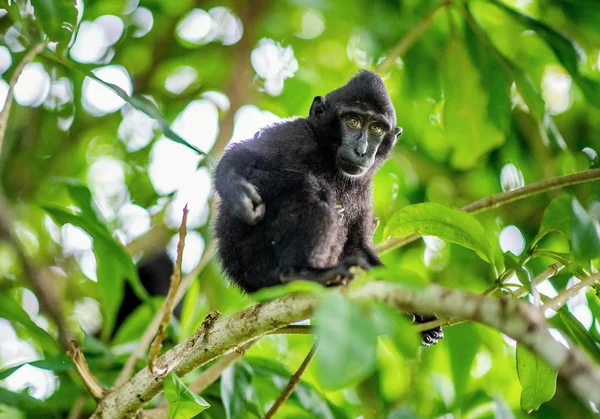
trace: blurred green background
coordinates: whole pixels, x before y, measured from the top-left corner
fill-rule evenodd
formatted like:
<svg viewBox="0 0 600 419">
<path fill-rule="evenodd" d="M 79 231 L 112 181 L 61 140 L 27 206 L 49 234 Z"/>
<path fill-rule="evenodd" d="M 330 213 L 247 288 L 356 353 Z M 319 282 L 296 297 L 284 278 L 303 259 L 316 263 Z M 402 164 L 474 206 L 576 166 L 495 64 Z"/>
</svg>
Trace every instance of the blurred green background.
<svg viewBox="0 0 600 419">
<path fill-rule="evenodd" d="M 174 259 L 182 208 L 187 202 L 190 210 L 183 269 L 186 274 L 196 266 L 211 240 L 212 166 L 228 142 L 251 138 L 260 127 L 289 117 L 307 115 L 312 99 L 340 86 L 361 68 L 378 69 L 387 84 L 404 132 L 392 156 L 375 178 L 375 211 L 380 223 L 374 241 L 381 243 L 383 228 L 394 213 L 406 205 L 428 201 L 459 207 L 474 200 L 554 176 L 571 174 L 600 166 L 600 1 L 588 0 L 434 1 L 430 0 L 316 1 L 289 0 L 207 1 L 128 0 L 60 2 L 11 1 L 0 5 L 0 104 L 5 101 L 11 75 L 27 51 L 47 34 L 56 43 L 27 65 L 14 89 L 14 102 L 0 156 L 0 182 L 13 213 L 15 234 L 27 259 L 40 270 L 59 298 L 61 313 L 82 344 L 93 372 L 104 385 L 111 386 L 160 303 L 161 296 L 148 301 L 127 316 L 116 317 L 123 297 L 134 298 L 123 289 L 131 262 L 116 262 L 114 243 L 99 245 L 102 234 L 115 234 L 136 262 L 144 263 L 165 250 Z M 365 400 L 375 400 L 389 418 L 479 417 L 527 417 L 520 407 L 521 388 L 515 368 L 515 342 L 481 325 L 463 324 L 446 328 L 446 338 L 436 346 L 423 350 L 417 359 L 407 359 L 386 340 L 379 341 L 377 369 L 363 385 L 332 391 L 321 390 L 314 362 L 309 367 L 299 392 L 279 412 L 280 417 L 360 417 Z M 95 405 L 66 358 L 39 340 L 29 325 L 0 309 L 0 381 L 0 417 L 66 417 L 78 399 L 84 416 L 91 414 Z M 213 405 L 199 417 L 256 417 L 274 400 L 287 377 L 300 363 L 312 344 L 311 336 L 269 336 L 254 345 L 247 356 L 202 395 Z M 489 266 L 471 251 L 431 237 L 385 255 L 385 262 L 447 286 L 481 293 L 495 280 Z M 211 310 L 234 314 L 253 302 L 227 283 L 214 260 L 197 277 L 172 324 L 168 346 L 190 336 Z M 546 205 L 563 192 L 551 192 L 478 215 L 498 260 L 507 251 L 521 257 L 537 234 Z M 25 316 L 56 338 L 58 326 L 46 315 L 31 287 L 18 253 L 7 241 L 0 241 L 0 297 L 21 304 Z M 579 295 L 569 312 L 598 348 L 600 333 L 600 300 L 591 292 Z M 556 396 L 533 417 L 591 417 L 591 408 L 579 402 L 559 384 Z M 585 184 L 569 189 L 594 219 L 600 218 L 600 186 Z M 80 207 L 84 220 L 107 229 L 93 236 L 51 209 Z M 567 268 L 539 290 L 550 298 L 566 287 L 574 273 Z M 569 238 L 551 234 L 542 240 L 546 249 L 569 254 Z M 86 76 L 91 72 L 137 99 L 123 102 L 113 91 Z M 525 265 L 530 275 L 536 275 L 556 260 L 535 257 Z M 81 208 L 87 188 L 91 191 L 98 212 Z M 171 139 L 178 137 L 212 156 L 207 159 Z M 159 122 L 143 113 L 150 102 L 165 118 Z M 59 4 L 56 17 L 44 12 L 43 4 Z M 169 123 L 175 135 L 165 136 L 160 122 Z M 6 368 L 42 359 L 47 360 L 15 370 Z M 69 45 L 69 24 L 77 30 Z"/>
</svg>

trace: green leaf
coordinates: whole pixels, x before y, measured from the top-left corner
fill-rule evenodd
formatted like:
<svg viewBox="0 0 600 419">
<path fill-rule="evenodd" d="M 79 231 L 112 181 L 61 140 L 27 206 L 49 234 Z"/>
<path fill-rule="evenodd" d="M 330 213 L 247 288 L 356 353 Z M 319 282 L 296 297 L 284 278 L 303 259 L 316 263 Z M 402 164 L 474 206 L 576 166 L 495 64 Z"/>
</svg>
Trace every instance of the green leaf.
<svg viewBox="0 0 600 419">
<path fill-rule="evenodd" d="M 246 397 L 249 393 L 253 399 L 256 397 L 252 383 L 252 378 L 254 373 L 250 366 L 244 363 L 236 363 L 225 370 L 221 376 L 220 385 L 220 391 L 223 404 L 224 405 L 227 419 L 234 419 L 240 417 L 247 403 L 253 403 Z"/>
<path fill-rule="evenodd" d="M 481 342 L 476 332 L 474 324 L 463 323 L 444 329 L 445 337 L 444 342 L 448 345 L 450 357 L 450 364 L 456 395 L 456 400 L 459 404 L 467 393 L 467 386 L 471 378 L 471 369 Z"/>
<path fill-rule="evenodd" d="M 23 366 L 26 365 L 30 365 L 42 369 L 54 371 L 56 372 L 61 371 L 66 371 L 70 370 L 74 368 L 72 361 L 66 356 L 59 356 L 41 360 L 21 363 L 5 369 L 0 371 L 0 380 L 4 380 L 15 372 Z"/>
<path fill-rule="evenodd" d="M 387 306 L 380 304 L 373 304 L 372 308 L 373 312 L 373 322 L 378 333 L 388 335 L 398 351 L 407 358 L 412 359 L 417 356 L 421 343 L 421 338 L 420 334 L 416 329 L 414 324 L 408 319 L 406 315 L 399 312 Z"/>
<path fill-rule="evenodd" d="M 32 321 L 29 315 L 16 300 L 5 292 L 0 294 L 0 317 L 4 318 L 12 322 L 16 322 L 25 328 L 31 335 L 45 352 L 51 355 L 57 355 L 62 352 L 59 345 L 54 338 Z"/>
<path fill-rule="evenodd" d="M 555 316 L 550 319 L 550 323 L 571 339 L 576 343 L 598 362 L 600 363 L 600 344 L 580 322 L 570 313 L 566 307 L 562 307 Z"/>
<path fill-rule="evenodd" d="M 473 250 L 485 261 L 493 263 L 493 257 L 492 250 L 482 226 L 476 218 L 464 211 L 436 203 L 428 202 L 406 206 L 394 214 L 390 219 L 384 230 L 384 237 L 402 237 L 414 233 L 435 236 L 445 241 L 455 243 Z"/>
<path fill-rule="evenodd" d="M 81 73 L 104 86 L 113 92 L 126 102 L 158 122 L 164 135 L 171 140 L 183 145 L 201 155 L 210 158 L 206 153 L 188 142 L 172 130 L 169 123 L 159 110 L 155 104 L 147 98 L 138 96 L 129 96 L 123 89 L 116 85 L 105 81 L 101 79 L 92 72 L 83 66 L 67 59 L 62 59 L 54 55 L 45 53 L 46 57 L 60 63 L 66 67 Z"/>
<path fill-rule="evenodd" d="M 488 119 L 488 108 L 489 98 L 487 92 L 481 88 L 481 77 L 479 71 L 470 60 L 467 50 L 462 43 L 455 39 L 450 42 L 446 53 L 445 62 L 446 62 L 444 99 L 445 97 L 443 120 L 447 138 L 454 150 L 451 160 L 452 167 L 464 170 L 474 167 L 486 154 L 504 143 L 505 137 L 502 131 Z"/>
<path fill-rule="evenodd" d="M 160 309 L 163 298 L 158 297 L 154 297 L 140 305 L 126 318 L 118 329 L 112 341 L 112 345 L 119 345 L 138 341 L 143 334 L 147 326 L 152 320 L 156 312 Z"/>
<path fill-rule="evenodd" d="M 536 32 L 548 45 L 561 63 L 570 74 L 581 89 L 587 100 L 595 106 L 600 107 L 600 84 L 586 77 L 581 74 L 579 64 L 583 61 L 584 57 L 582 49 L 572 40 L 548 25 L 540 21 L 529 16 L 525 15 L 497 0 L 490 0 L 493 4 L 505 11 L 524 26 Z"/>
<path fill-rule="evenodd" d="M 304 280 L 296 280 L 289 283 L 272 287 L 264 288 L 249 295 L 256 301 L 261 302 L 272 300 L 293 293 L 301 293 L 317 295 L 322 295 L 327 292 L 327 288 L 320 284 L 314 281 Z"/>
<path fill-rule="evenodd" d="M 337 389 L 354 384 L 367 377 L 374 370 L 376 358 L 377 330 L 357 303 L 345 300 L 338 292 L 331 292 L 323 301 L 315 313 L 316 335 L 319 346 L 316 356 L 319 380 L 325 389 Z"/>
<path fill-rule="evenodd" d="M 483 40 L 479 37 L 473 26 L 469 25 L 465 25 L 465 40 L 471 56 L 473 60 L 477 65 L 480 70 L 482 88 L 486 90 L 489 94 L 489 100 L 487 108 L 488 115 L 498 128 L 502 130 L 507 130 L 512 104 L 511 95 L 511 84 L 512 80 L 502 70 L 501 58 L 495 52 L 487 43 L 487 39 Z"/>
<path fill-rule="evenodd" d="M 557 232 L 570 239 L 571 235 L 573 212 L 571 208 L 571 203 L 572 199 L 570 195 L 563 195 L 552 200 L 544 212 L 539 231 L 533 242 L 532 246 L 540 240 L 544 236 L 551 232 Z"/>
<path fill-rule="evenodd" d="M 34 10 L 34 15 L 41 28 L 51 41 L 58 42 L 57 50 L 59 54 L 68 46 L 73 36 L 77 22 L 77 18 L 78 14 L 74 0 L 30 0 Z"/>
<path fill-rule="evenodd" d="M 505 269 L 514 271 L 519 281 L 526 289 L 530 294 L 532 291 L 531 278 L 528 271 L 522 266 L 520 260 L 511 252 L 509 251 L 504 254 L 504 259 Z"/>
<path fill-rule="evenodd" d="M 340 419 L 348 417 L 343 411 L 332 404 L 320 393 L 314 387 L 302 380 L 297 385 L 290 396 L 290 400 L 294 400 L 307 411 L 316 417 L 326 419 Z M 288 371 L 280 364 L 270 359 L 253 357 L 246 357 L 243 362 L 249 364 L 250 368 L 254 371 L 253 380 L 253 386 L 258 381 L 268 379 L 272 380 L 277 387 L 279 391 L 276 395 L 281 391 L 288 382 L 292 374 Z"/>
<path fill-rule="evenodd" d="M 600 256 L 600 224 L 597 220 L 590 216 L 577 200 L 576 198 L 572 198 L 572 205 L 573 216 L 572 225 L 572 234 L 571 238 L 573 251 L 580 260 L 590 260 Z"/>
<path fill-rule="evenodd" d="M 532 353 L 525 347 L 521 343 L 517 343 L 516 354 L 516 360 L 518 377 L 522 387 L 521 398 L 521 408 L 528 412 L 538 410 L 541 404 L 551 400 L 555 393 L 556 387 L 557 371 L 552 368 L 544 361 Z"/>
<path fill-rule="evenodd" d="M 165 397 L 168 401 L 169 419 L 190 419 L 211 406 L 203 398 L 189 390 L 189 389 L 174 372 L 170 372 L 164 380 L 164 391 Z"/>
<path fill-rule="evenodd" d="M 98 279 L 99 297 L 104 318 L 104 326 L 102 334 L 104 338 L 108 337 L 114 326 L 116 315 L 122 301 L 124 291 L 123 282 L 126 278 L 130 283 L 134 292 L 144 302 L 150 297 L 139 280 L 135 266 L 131 258 L 123 246 L 113 236 L 98 214 L 89 189 L 78 181 L 73 179 L 59 179 L 55 181 L 64 184 L 71 197 L 78 207 L 80 211 L 76 213 L 53 205 L 41 205 L 43 209 L 60 225 L 71 224 L 84 230 L 93 240 L 93 251 L 96 258 L 97 267 L 96 271 Z"/>
<path fill-rule="evenodd" d="M 468 27 L 472 29 L 485 48 L 495 59 L 496 70 L 501 70 L 510 80 L 514 81 L 516 87 L 526 105 L 530 113 L 538 121 L 538 130 L 541 137 L 546 141 L 552 139 L 559 144 L 564 143 L 562 136 L 558 130 L 552 118 L 546 109 L 545 102 L 540 91 L 533 82 L 530 76 L 525 72 L 516 64 L 503 55 L 494 45 L 485 31 L 476 21 L 466 5 L 465 10 L 467 19 Z M 486 75 L 481 76 L 485 79 L 489 73 L 489 69 L 485 69 Z M 501 82 L 494 77 L 493 82 L 497 85 Z M 490 104 L 493 100 L 497 101 L 500 99 L 490 99 Z M 491 69 L 495 68 L 492 64 Z"/>
</svg>

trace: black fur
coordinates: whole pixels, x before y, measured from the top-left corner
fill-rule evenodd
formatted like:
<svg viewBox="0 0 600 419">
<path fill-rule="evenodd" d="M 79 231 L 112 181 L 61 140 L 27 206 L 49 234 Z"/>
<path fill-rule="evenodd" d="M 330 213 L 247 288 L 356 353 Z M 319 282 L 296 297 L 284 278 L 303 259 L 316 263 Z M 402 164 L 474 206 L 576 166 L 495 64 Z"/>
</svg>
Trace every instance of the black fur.
<svg viewBox="0 0 600 419">
<path fill-rule="evenodd" d="M 372 204 L 372 176 L 388 157 L 401 130 L 397 128 L 395 111 L 382 79 L 372 73 L 363 70 L 342 87 L 323 97 L 316 97 L 307 118 L 299 118 L 276 124 L 257 133 L 254 138 L 233 145 L 226 151 L 217 168 L 215 183 L 221 200 L 215 223 L 215 234 L 218 241 L 218 256 L 227 275 L 245 291 L 250 292 L 298 278 L 310 279 L 326 284 L 335 284 L 351 278 L 349 266 L 359 266 L 365 269 L 382 264 L 371 244 L 374 227 Z M 435 329 L 433 341 L 441 337 L 441 329 Z"/>
</svg>

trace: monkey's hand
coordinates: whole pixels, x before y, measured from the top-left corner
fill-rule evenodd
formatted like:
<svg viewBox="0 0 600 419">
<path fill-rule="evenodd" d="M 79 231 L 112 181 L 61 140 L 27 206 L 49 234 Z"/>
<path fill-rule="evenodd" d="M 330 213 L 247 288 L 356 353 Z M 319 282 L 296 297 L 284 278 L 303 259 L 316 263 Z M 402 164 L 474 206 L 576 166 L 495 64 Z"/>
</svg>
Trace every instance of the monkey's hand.
<svg viewBox="0 0 600 419">
<path fill-rule="evenodd" d="M 224 198 L 224 200 L 229 207 L 233 215 L 251 225 L 254 225 L 262 219 L 265 213 L 265 205 L 256 187 L 244 179 L 238 179 L 235 183 L 229 185 L 228 192 Z"/>
<path fill-rule="evenodd" d="M 426 347 L 435 344 L 444 337 L 444 334 L 441 325 L 434 328 L 422 332 L 422 345 Z M 439 318 L 435 315 L 427 316 L 419 314 L 409 313 L 409 315 L 415 323 L 426 323 L 430 321 L 436 320 Z"/>
</svg>

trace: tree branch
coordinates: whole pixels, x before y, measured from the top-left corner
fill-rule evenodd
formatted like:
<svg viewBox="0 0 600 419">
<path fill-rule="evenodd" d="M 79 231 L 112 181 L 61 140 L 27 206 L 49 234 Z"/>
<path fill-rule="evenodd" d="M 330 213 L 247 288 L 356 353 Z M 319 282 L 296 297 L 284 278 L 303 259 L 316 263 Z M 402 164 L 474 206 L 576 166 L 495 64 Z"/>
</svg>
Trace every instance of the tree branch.
<svg viewBox="0 0 600 419">
<path fill-rule="evenodd" d="M 600 404 L 600 370 L 587 356 L 574 346 L 569 349 L 556 342 L 549 334 L 544 316 L 538 308 L 521 301 L 515 301 L 508 298 L 496 299 L 433 285 L 421 292 L 403 290 L 394 285 L 381 281 L 374 281 L 349 292 L 349 297 L 358 300 L 368 300 L 385 302 L 403 311 L 427 313 L 433 313 L 464 320 L 473 320 L 490 326 L 522 343 L 560 372 L 572 390 L 584 400 Z M 178 376 L 182 376 L 212 360 L 272 331 L 309 317 L 321 299 L 317 295 L 295 294 L 254 306 L 226 318 L 218 318 L 202 340 L 196 340 L 185 358 L 174 369 Z M 136 414 L 162 389 L 163 377 L 154 377 L 148 368 L 144 368 L 129 381 L 106 396 L 98 405 L 94 418 L 130 417 Z M 189 343 L 185 342 L 174 347 L 158 359 L 164 365 L 171 365 L 177 354 Z"/>
<path fill-rule="evenodd" d="M 587 171 L 565 176 L 560 176 L 527 185 L 521 188 L 515 190 L 494 195 L 475 201 L 460 208 L 467 212 L 474 214 L 509 204 L 515 201 L 538 194 L 578 184 L 600 179 L 600 169 L 592 169 Z M 378 254 L 384 253 L 413 242 L 421 236 L 417 234 L 413 234 L 400 238 L 392 238 L 377 247 Z"/>
<path fill-rule="evenodd" d="M 389 71 L 395 60 L 405 54 L 406 52 L 414 43 L 429 27 L 433 23 L 433 19 L 438 12 L 450 4 L 453 0 L 444 0 L 429 11 L 412 29 L 409 33 L 405 35 L 402 39 L 377 66 L 375 71 L 380 74 L 383 74 Z"/>
<path fill-rule="evenodd" d="M 584 288 L 588 286 L 593 286 L 596 282 L 600 280 L 600 273 L 596 273 L 587 277 L 583 279 L 578 283 L 560 293 L 554 298 L 546 302 L 543 307 L 546 310 L 552 310 L 557 311 L 571 298 Z"/>
<path fill-rule="evenodd" d="M 183 214 L 179 232 L 179 239 L 177 247 L 177 253 L 176 262 L 174 266 L 173 272 L 170 278 L 170 286 L 166 297 L 163 304 L 162 317 L 158 329 L 150 347 L 148 361 L 148 366 L 154 375 L 165 375 L 169 370 L 165 367 L 159 367 L 155 362 L 161 350 L 163 342 L 166 337 L 166 333 L 171 317 L 172 312 L 175 305 L 175 301 L 181 281 L 181 269 L 185 239 L 187 232 L 187 222 L 188 210 L 186 204 L 183 209 Z"/>
</svg>

